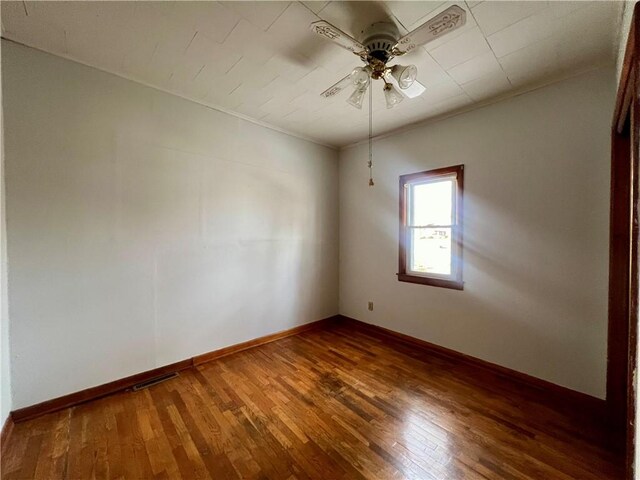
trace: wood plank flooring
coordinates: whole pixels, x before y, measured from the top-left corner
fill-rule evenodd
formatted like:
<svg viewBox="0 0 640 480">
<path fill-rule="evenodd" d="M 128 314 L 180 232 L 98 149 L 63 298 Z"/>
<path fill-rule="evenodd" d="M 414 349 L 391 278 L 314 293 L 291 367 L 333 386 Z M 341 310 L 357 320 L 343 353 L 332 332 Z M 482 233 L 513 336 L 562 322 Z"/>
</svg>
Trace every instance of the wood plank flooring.
<svg viewBox="0 0 640 480">
<path fill-rule="evenodd" d="M 138 392 L 126 392 L 17 424 L 2 457 L 2 479 L 238 479 L 472 479 L 601 480 L 622 478 L 620 460 L 607 451 L 595 421 L 560 412 L 522 387 L 483 371 L 453 363 L 393 340 L 382 340 L 351 326 L 338 325 L 285 339 L 233 355 L 182 372 L 179 377 Z"/>
</svg>

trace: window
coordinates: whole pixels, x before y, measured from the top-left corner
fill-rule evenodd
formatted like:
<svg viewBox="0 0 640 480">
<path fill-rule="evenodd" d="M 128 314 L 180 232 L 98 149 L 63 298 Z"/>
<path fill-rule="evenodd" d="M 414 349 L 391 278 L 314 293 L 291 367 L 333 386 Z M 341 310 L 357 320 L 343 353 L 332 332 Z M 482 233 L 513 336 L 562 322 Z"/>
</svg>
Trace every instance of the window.
<svg viewBox="0 0 640 480">
<path fill-rule="evenodd" d="M 461 222 L 462 214 L 463 164 L 424 172 L 400 176 L 400 204 L 399 267 L 398 280 L 402 281 L 462 290 L 462 231 Z"/>
</svg>

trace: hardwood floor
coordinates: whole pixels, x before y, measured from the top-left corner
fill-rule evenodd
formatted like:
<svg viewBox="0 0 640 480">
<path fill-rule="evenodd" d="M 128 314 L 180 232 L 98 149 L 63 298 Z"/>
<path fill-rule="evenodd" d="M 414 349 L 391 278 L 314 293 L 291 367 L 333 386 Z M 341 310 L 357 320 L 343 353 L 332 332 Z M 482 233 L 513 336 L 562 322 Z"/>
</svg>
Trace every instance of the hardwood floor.
<svg viewBox="0 0 640 480">
<path fill-rule="evenodd" d="M 571 412 L 560 412 L 533 391 L 487 372 L 440 358 L 400 342 L 380 339 L 352 326 L 340 325 L 308 332 L 236 354 L 181 372 L 179 377 L 138 392 L 125 392 L 15 425 L 10 441 L 3 449 L 2 479 L 87 479 L 91 478 L 158 479 L 364 479 L 570 479 L 601 480 L 622 478 L 622 461 L 607 451 L 596 421 Z"/>
</svg>

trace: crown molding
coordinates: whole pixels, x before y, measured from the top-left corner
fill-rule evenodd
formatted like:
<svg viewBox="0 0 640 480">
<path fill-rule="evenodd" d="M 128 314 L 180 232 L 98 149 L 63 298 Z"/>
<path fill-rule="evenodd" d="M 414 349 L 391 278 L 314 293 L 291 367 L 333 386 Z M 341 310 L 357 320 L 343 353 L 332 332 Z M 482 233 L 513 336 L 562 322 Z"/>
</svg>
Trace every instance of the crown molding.
<svg viewBox="0 0 640 480">
<path fill-rule="evenodd" d="M 585 74 L 589 72 L 613 66 L 611 59 L 607 59 L 584 68 L 549 78 L 503 94 L 438 115 L 402 126 L 379 134 L 372 137 L 373 142 L 408 132 L 432 124 L 479 109 L 544 88 L 559 82 Z M 348 149 L 357 147 L 368 143 L 368 137 L 361 140 L 339 147 L 340 152 Z"/>
<path fill-rule="evenodd" d="M 271 130 L 337 151 L 339 150 L 339 146 L 322 142 L 318 140 L 253 118 L 218 105 L 206 103 L 200 101 L 143 81 L 123 74 L 114 72 L 84 61 L 79 60 L 69 55 L 52 52 L 20 42 L 4 36 L 0 36 L 1 39 L 15 44 L 61 58 L 68 60 L 81 65 L 95 69 L 100 71 L 144 86 L 188 101 L 208 108 L 240 119 Z"/>
<path fill-rule="evenodd" d="M 144 86 L 237 118 L 274 131 L 340 152 L 341 151 L 360 146 L 368 142 L 368 138 L 342 145 L 329 144 L 307 136 L 253 118 L 218 105 L 205 103 L 197 100 L 120 73 L 113 72 L 87 62 L 81 61 L 69 55 L 55 53 L 8 38 L 4 36 L 0 36 L 3 40 L 51 55 L 65 59 Z M 587 67 L 546 79 L 509 92 L 438 115 L 404 125 L 400 127 L 380 133 L 371 139 L 375 141 L 401 134 L 453 117 L 495 104 L 548 86 L 595 70 L 611 66 L 611 59 L 607 59 Z"/>
</svg>

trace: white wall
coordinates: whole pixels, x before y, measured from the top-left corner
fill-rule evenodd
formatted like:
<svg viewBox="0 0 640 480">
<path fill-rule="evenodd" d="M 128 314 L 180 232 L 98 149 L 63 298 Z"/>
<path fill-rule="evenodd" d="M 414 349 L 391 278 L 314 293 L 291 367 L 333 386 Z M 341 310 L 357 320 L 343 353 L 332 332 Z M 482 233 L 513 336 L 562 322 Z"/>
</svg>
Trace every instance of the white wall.
<svg viewBox="0 0 640 480">
<path fill-rule="evenodd" d="M 351 317 L 398 331 L 601 398 L 605 395 L 608 266 L 608 228 L 610 148 L 609 128 L 614 100 L 614 68 L 595 71 L 496 104 L 375 141 L 374 148 L 375 188 L 367 187 L 367 145 L 343 149 L 340 158 L 340 313 Z M 398 254 L 398 179 L 399 175 L 465 163 L 464 218 L 464 292 L 396 281 Z M 367 301 L 374 301 L 374 312 L 367 311 Z"/>
<path fill-rule="evenodd" d="M 337 152 L 239 119 L 165 93 L 47 54 L 6 42 L 3 51 L 9 280 L 14 409 L 226 346 L 337 314 L 338 267 Z"/>
<path fill-rule="evenodd" d="M 3 116 L 2 110 L 0 107 L 0 428 L 5 422 L 11 410 L 11 389 L 9 343 L 9 326 L 7 292 L 6 235 L 5 205 L 4 162 L 4 149 Z M 2 54 L 2 48 L 0 48 L 0 84 L 2 81 L 2 70 L 1 66 Z M 2 105 L 2 92 L 0 88 L 0 105 Z"/>
<path fill-rule="evenodd" d="M 636 0 L 624 0 L 618 27 L 618 36 L 616 58 L 616 85 L 618 84 L 626 50 L 628 36 L 629 34 L 634 7 Z"/>
</svg>

